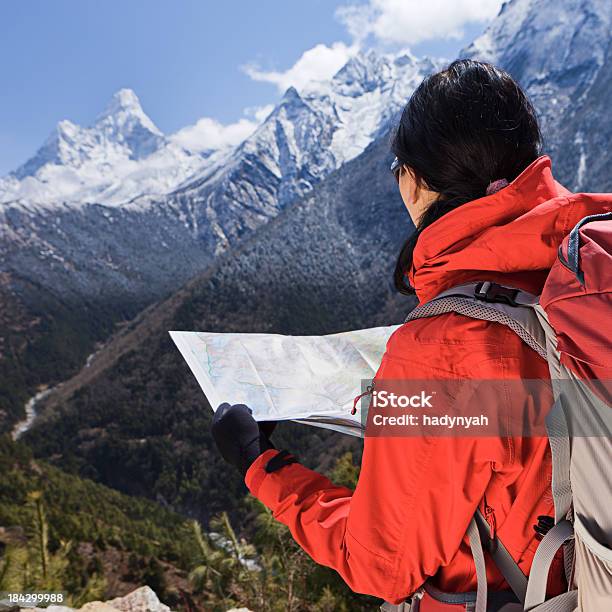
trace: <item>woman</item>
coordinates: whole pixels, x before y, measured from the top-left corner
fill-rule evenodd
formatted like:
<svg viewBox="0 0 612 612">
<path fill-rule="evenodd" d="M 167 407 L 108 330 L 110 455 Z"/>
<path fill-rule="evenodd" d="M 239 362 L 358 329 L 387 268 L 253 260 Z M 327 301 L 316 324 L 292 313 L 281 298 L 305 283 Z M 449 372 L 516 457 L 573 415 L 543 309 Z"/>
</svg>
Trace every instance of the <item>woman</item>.
<svg viewBox="0 0 612 612">
<path fill-rule="evenodd" d="M 216 412 L 213 433 L 223 455 L 246 475 L 246 485 L 291 531 L 295 539 L 316 562 L 336 569 L 351 588 L 399 604 L 426 584 L 430 586 L 421 603 L 421 611 L 447 609 L 434 601 L 436 594 L 473 592 L 476 588 L 475 567 L 466 532 L 477 509 L 486 514 L 492 536 L 498 536 L 526 576 L 529 572 L 538 540 L 538 517 L 555 515 L 550 488 L 551 456 L 546 437 L 366 437 L 359 483 L 353 492 L 300 465 L 295 458 L 272 447 L 245 407 L 224 405 Z M 518 85 L 506 72 L 485 63 L 462 59 L 424 80 L 406 105 L 392 147 L 397 159 L 393 167 L 405 206 L 417 229 L 401 251 L 394 279 L 399 291 L 414 292 L 422 304 L 445 290 L 468 282 L 491 281 L 539 295 L 562 238 L 588 212 L 588 202 L 567 191 L 552 176 L 550 158 L 540 155 L 541 137 L 534 109 Z M 451 313 L 404 323 L 391 337 L 375 379 L 548 379 L 547 363 L 506 326 Z M 487 581 L 490 591 L 510 591 L 507 582 L 487 556 Z M 551 596 L 565 589 L 559 558 L 548 585 Z"/>
</svg>

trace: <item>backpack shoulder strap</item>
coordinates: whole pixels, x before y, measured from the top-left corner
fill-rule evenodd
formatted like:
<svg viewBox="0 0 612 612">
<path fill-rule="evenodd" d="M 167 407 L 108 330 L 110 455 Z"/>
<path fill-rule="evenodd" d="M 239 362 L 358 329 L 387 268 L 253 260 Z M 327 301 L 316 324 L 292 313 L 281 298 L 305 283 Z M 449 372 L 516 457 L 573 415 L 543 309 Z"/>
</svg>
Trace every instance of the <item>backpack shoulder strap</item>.
<svg viewBox="0 0 612 612">
<path fill-rule="evenodd" d="M 485 550 L 489 552 L 495 564 L 521 603 L 525 603 L 528 582 L 527 578 L 497 535 L 492 540 L 490 537 L 489 526 L 485 518 L 478 509 L 474 516 L 478 531 Z"/>
<path fill-rule="evenodd" d="M 405 320 L 407 322 L 421 318 L 432 317 L 447 313 L 455 313 L 477 319 L 497 322 L 510 328 L 529 346 L 545 359 L 548 359 L 546 334 L 536 310 L 538 306 L 538 297 L 518 289 L 506 287 L 487 281 L 465 284 L 442 292 L 432 300 L 417 307 L 409 313 Z"/>
</svg>

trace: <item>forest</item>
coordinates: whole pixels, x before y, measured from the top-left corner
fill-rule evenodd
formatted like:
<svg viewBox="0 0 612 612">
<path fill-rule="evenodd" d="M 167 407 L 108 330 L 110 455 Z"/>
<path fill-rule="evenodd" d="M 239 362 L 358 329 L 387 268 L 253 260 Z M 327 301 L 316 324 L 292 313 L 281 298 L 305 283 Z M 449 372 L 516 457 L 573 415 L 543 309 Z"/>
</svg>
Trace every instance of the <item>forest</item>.
<svg viewBox="0 0 612 612">
<path fill-rule="evenodd" d="M 224 511 L 217 513 L 206 524 L 176 514 L 147 499 L 125 495 L 89 480 L 69 475 L 33 457 L 30 449 L 4 435 L 0 440 L 0 591 L 28 592 L 39 591 L 64 593 L 66 605 L 80 606 L 89 601 L 110 599 L 145 584 L 151 587 L 162 601 L 176 610 L 223 612 L 233 607 L 245 607 L 264 612 L 313 610 L 317 612 L 368 610 L 377 605 L 374 599 L 352 593 L 335 572 L 317 565 L 297 546 L 286 528 L 275 521 L 268 510 L 253 497 L 241 496 L 234 520 Z M 351 452 L 345 452 L 334 464 L 328 475 L 338 483 L 353 487 L 359 474 Z M 245 523 L 250 528 L 240 530 L 238 525 Z"/>
</svg>

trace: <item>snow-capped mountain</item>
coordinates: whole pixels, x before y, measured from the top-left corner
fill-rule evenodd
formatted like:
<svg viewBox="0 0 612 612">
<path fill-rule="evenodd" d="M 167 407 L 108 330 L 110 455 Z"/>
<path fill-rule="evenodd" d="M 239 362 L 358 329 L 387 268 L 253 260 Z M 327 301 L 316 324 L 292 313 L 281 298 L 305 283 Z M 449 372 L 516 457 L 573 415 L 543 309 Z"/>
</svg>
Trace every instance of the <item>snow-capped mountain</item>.
<svg viewBox="0 0 612 612">
<path fill-rule="evenodd" d="M 63 122 L 36 155 L 4 181 L 0 212 L 2 271 L 24 274 L 39 286 L 62 284 L 66 295 L 122 294 L 133 301 L 149 300 L 187 280 L 235 242 L 276 215 L 292 201 L 310 191 L 315 184 L 356 155 L 388 128 L 389 122 L 422 78 L 442 64 L 429 59 L 418 60 L 409 54 L 383 55 L 372 51 L 351 59 L 329 82 L 314 83 L 300 93 L 291 87 L 255 132 L 234 150 L 185 151 L 172 136 L 164 136 L 144 113 L 133 91 L 121 90 L 89 129 Z"/>
<path fill-rule="evenodd" d="M 175 142 L 172 137 L 166 137 L 144 112 L 136 95 L 132 90 L 122 89 L 113 96 L 106 108 L 90 127 L 82 127 L 67 120 L 60 121 L 47 140 L 33 157 L 8 176 L 0 180 L 0 202 L 15 200 L 46 205 L 64 201 L 75 202 L 98 201 L 107 204 L 117 204 L 142 194 L 164 194 L 211 161 L 218 151 L 207 149 L 203 142 L 204 152 L 187 150 Z"/>
<path fill-rule="evenodd" d="M 232 152 L 204 168 L 164 198 L 138 198 L 131 201 L 130 205 L 145 207 L 151 206 L 177 212 L 192 236 L 198 239 L 206 252 L 218 254 L 244 235 L 276 215 L 291 202 L 303 196 L 330 173 L 358 155 L 374 140 L 389 129 L 389 122 L 396 117 L 408 97 L 424 76 L 442 66 L 442 62 L 428 59 L 419 60 L 407 53 L 391 56 L 370 51 L 349 61 L 331 81 L 314 83 L 300 92 L 291 87 L 257 130 Z"/>
<path fill-rule="evenodd" d="M 396 55 L 382 54 L 371 50 L 351 58 L 330 81 L 312 83 L 299 92 L 292 87 L 287 91 L 281 103 L 251 139 L 247 140 L 242 148 L 245 153 L 253 153 L 265 147 L 281 130 L 283 137 L 267 160 L 271 170 L 278 174 L 282 169 L 284 153 L 295 160 L 296 170 L 315 179 L 359 155 L 374 140 L 389 129 L 390 120 L 395 119 L 408 98 L 424 77 L 442 67 L 446 61 L 427 58 L 417 59 L 407 50 Z"/>
<path fill-rule="evenodd" d="M 169 193 L 195 174 L 209 176 L 227 163 L 230 146 L 220 150 L 203 143 L 197 147 L 187 150 L 176 135 L 164 135 L 144 112 L 133 90 L 123 89 L 115 94 L 102 114 L 88 127 L 81 127 L 68 120 L 61 121 L 35 156 L 0 181 L 0 202 L 20 200 L 25 203 L 52 205 L 56 202 L 82 203 L 95 202 L 107 205 L 120 204 L 142 195 L 159 196 Z M 421 78 L 440 64 L 427 59 L 417 60 L 407 52 L 394 57 L 370 52 L 354 58 L 329 82 L 313 83 L 300 94 L 294 89 L 290 89 L 254 139 L 247 139 L 243 150 L 245 154 L 260 153 L 262 148 L 270 149 L 271 155 L 267 160 L 270 171 L 275 175 L 292 174 L 284 167 L 294 161 L 299 174 L 310 175 L 307 188 L 322 175 L 361 153 L 398 109 Z"/>
<path fill-rule="evenodd" d="M 461 53 L 461 57 L 473 57 L 500 65 L 511 73 L 527 91 L 539 114 L 547 152 L 552 156 L 559 177 L 571 190 L 612 190 L 612 174 L 604 162 L 610 135 L 610 114 L 604 110 L 610 95 L 610 66 L 612 62 L 612 2 L 608 0 L 565 0 L 557 2 L 546 0 L 513 0 L 503 5 L 499 15 L 477 39 Z"/>
</svg>

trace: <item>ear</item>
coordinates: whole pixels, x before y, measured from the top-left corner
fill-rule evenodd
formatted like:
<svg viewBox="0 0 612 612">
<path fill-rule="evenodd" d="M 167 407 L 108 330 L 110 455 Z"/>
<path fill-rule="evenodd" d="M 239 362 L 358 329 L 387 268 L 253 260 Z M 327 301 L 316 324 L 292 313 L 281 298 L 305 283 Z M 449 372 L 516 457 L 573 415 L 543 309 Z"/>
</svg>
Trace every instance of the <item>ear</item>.
<svg viewBox="0 0 612 612">
<path fill-rule="evenodd" d="M 417 202 L 421 192 L 422 187 L 413 170 L 407 166 L 403 166 L 404 171 L 409 175 L 410 179 L 409 184 L 408 194 L 410 202 L 415 203 Z"/>
</svg>

